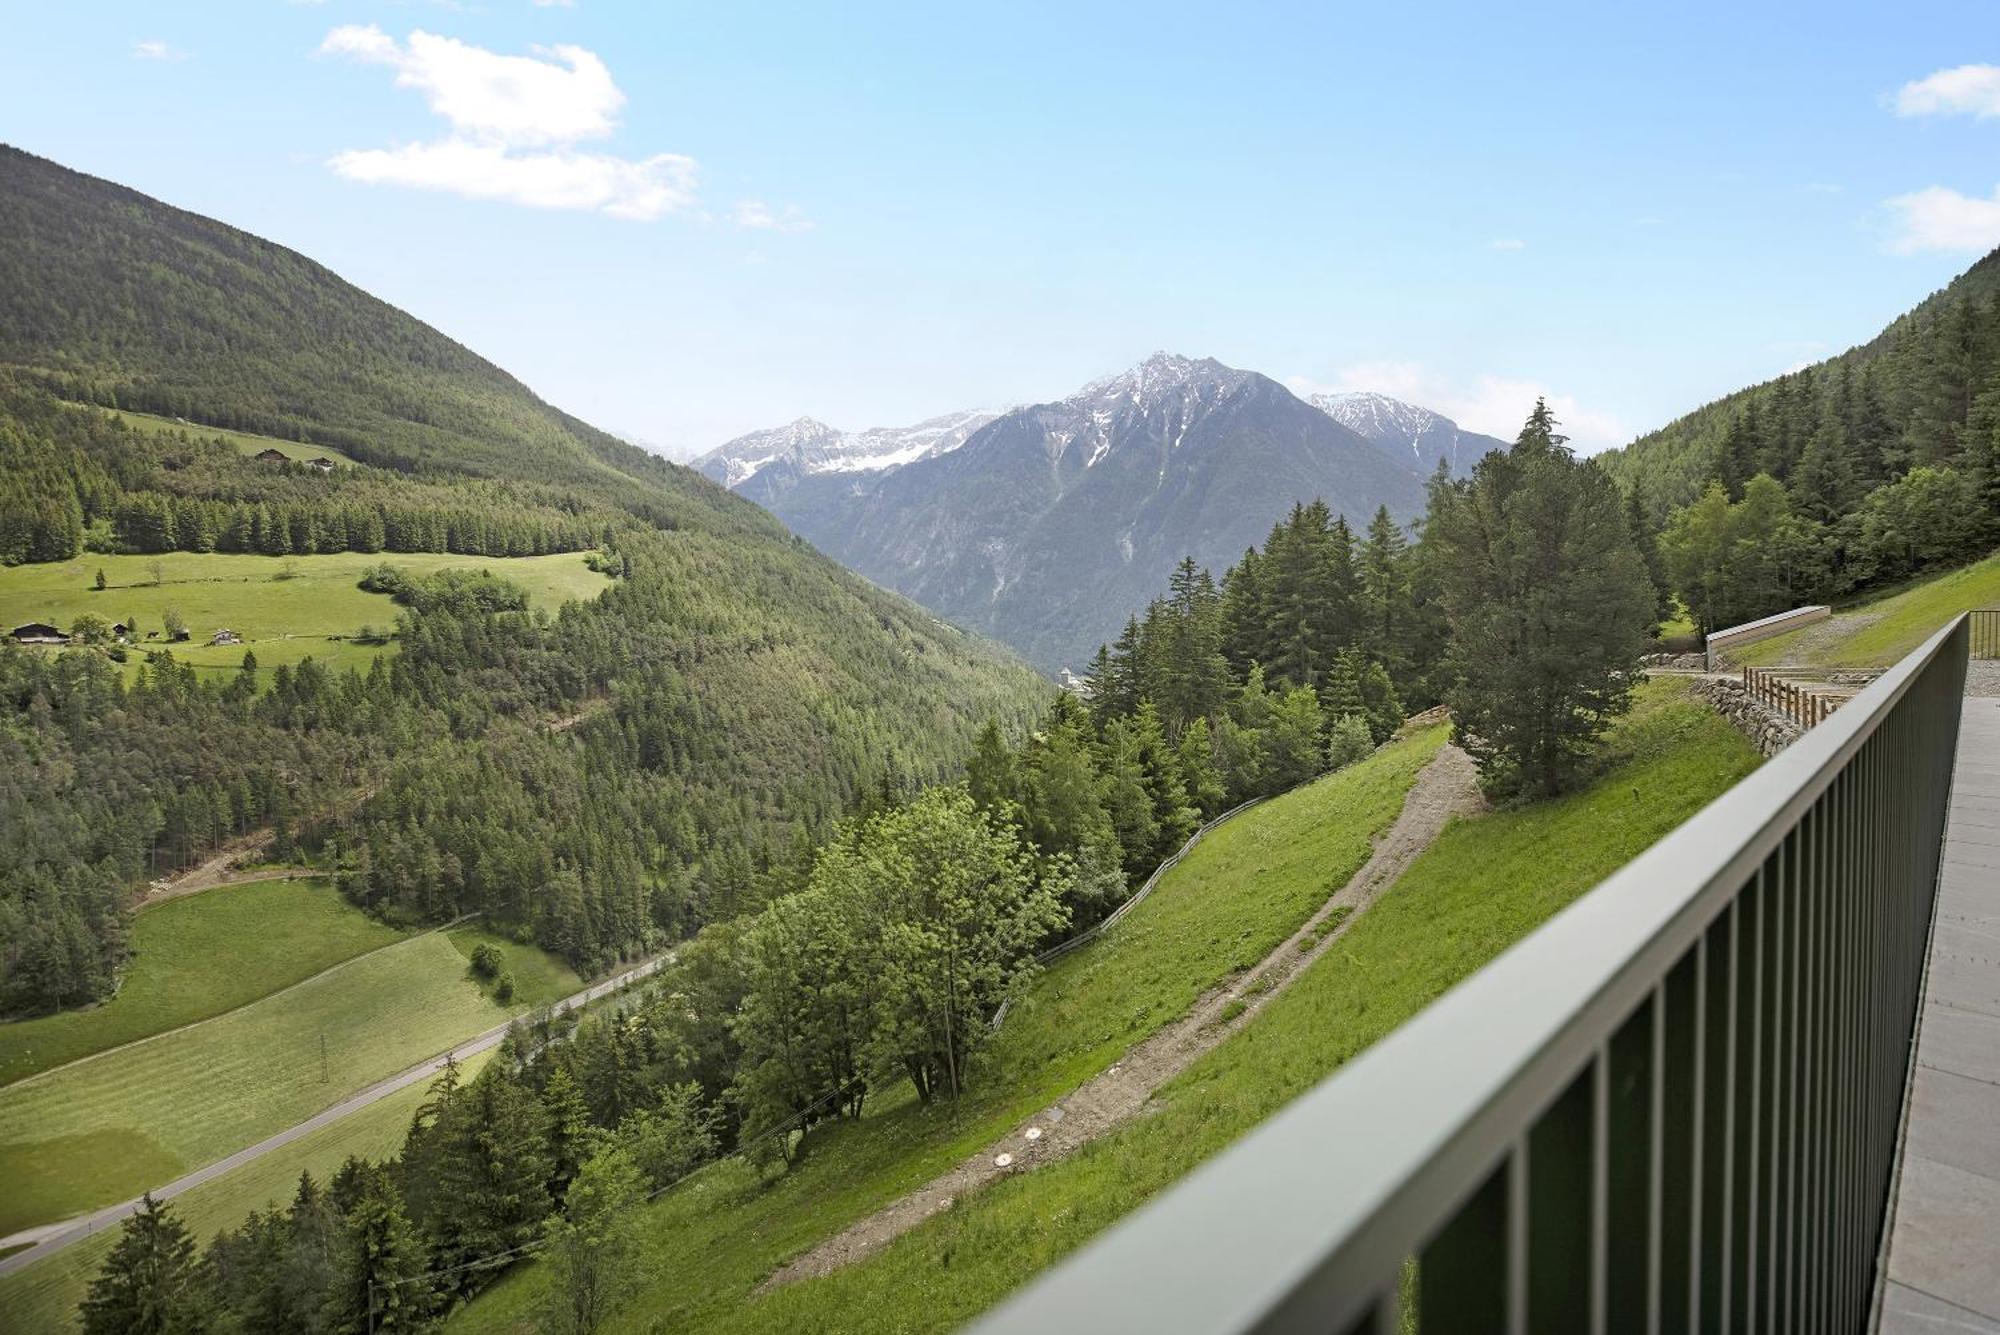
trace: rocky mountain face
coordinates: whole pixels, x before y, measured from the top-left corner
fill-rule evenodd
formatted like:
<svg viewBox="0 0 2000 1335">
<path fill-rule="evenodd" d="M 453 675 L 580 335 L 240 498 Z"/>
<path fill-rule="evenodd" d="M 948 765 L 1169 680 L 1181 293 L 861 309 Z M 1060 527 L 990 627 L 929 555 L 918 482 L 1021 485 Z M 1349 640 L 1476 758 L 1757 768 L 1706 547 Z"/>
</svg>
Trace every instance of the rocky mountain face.
<svg viewBox="0 0 2000 1335">
<path fill-rule="evenodd" d="M 1466 476 L 1485 453 L 1508 448 L 1504 440 L 1463 429 L 1439 413 L 1370 391 L 1312 395 L 1309 402 L 1389 455 L 1429 477 L 1441 460 L 1448 463 L 1453 476 Z"/>
<path fill-rule="evenodd" d="M 1383 504 L 1401 521 L 1421 513 L 1426 478 L 1440 449 L 1435 432 L 1406 457 L 1369 439 L 1259 373 L 1163 353 L 1055 402 L 1019 407 L 992 418 L 951 446 L 948 429 L 915 449 L 914 457 L 880 467 L 826 462 L 833 442 L 855 439 L 802 423 L 731 443 L 701 462 L 704 469 L 742 466 L 761 450 L 770 460 L 734 484 L 836 560 L 956 622 L 1009 643 L 1048 672 L 1079 665 L 1165 586 L 1171 567 L 1185 555 L 1219 570 L 1258 542 L 1295 503 L 1320 498 L 1359 527 Z M 848 446 L 842 460 L 874 457 Z"/>
</svg>

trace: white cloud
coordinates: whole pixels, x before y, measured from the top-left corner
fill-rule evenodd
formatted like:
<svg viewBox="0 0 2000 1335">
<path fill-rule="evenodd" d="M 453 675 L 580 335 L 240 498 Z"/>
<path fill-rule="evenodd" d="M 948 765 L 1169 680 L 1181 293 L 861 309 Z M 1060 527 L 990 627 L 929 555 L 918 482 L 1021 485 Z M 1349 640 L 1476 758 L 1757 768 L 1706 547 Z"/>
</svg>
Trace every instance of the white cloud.
<svg viewBox="0 0 2000 1335">
<path fill-rule="evenodd" d="M 609 155 L 568 151 L 518 152 L 499 145 L 450 138 L 391 149 L 348 150 L 329 160 L 338 175 L 360 182 L 442 190 L 473 199 L 503 201 L 539 208 L 601 212 L 620 219 L 648 220 L 688 209 L 695 202 L 696 164 L 690 157 L 666 154 L 635 161 Z"/>
<path fill-rule="evenodd" d="M 1947 187 L 1934 186 L 1890 199 L 1885 203 L 1896 216 L 1898 231 L 1888 244 L 1894 253 L 1910 254 L 1928 251 L 1982 252 L 2000 245 L 2000 186 L 1991 197 L 1968 196 Z"/>
<path fill-rule="evenodd" d="M 810 230 L 814 225 L 794 206 L 787 205 L 782 211 L 775 211 L 760 200 L 744 200 L 737 203 L 731 215 L 732 221 L 740 228 L 795 233 Z"/>
<path fill-rule="evenodd" d="M 432 111 L 450 124 L 446 137 L 389 148 L 345 150 L 327 164 L 339 175 L 357 181 L 445 191 L 473 199 L 502 201 L 543 208 L 601 212 L 618 218 L 648 220 L 692 208 L 696 202 L 696 162 L 683 154 L 659 154 L 640 159 L 578 150 L 576 144 L 613 134 L 626 99 L 600 58 L 577 46 L 536 47 L 532 56 L 509 56 L 418 30 L 401 43 L 373 25 L 341 25 L 327 33 L 319 52 L 393 68 L 397 86 L 420 91 Z"/>
<path fill-rule="evenodd" d="M 448 120 L 458 133 L 509 145 L 534 146 L 605 137 L 615 129 L 625 98 L 595 53 L 574 45 L 537 49 L 538 57 L 503 55 L 447 37 L 416 31 L 401 45 L 373 24 L 342 26 L 331 31 L 319 47 L 323 54 L 344 55 L 394 68 L 397 86 L 421 90 L 433 111 Z"/>
<path fill-rule="evenodd" d="M 1496 251 L 1509 252 L 1515 252 L 1525 250 L 1528 244 L 1525 240 L 1514 238 L 1498 238 L 1489 242 L 1489 248 Z"/>
<path fill-rule="evenodd" d="M 136 42 L 131 53 L 134 59 L 169 62 L 177 62 L 187 59 L 187 53 L 172 47 L 164 41 L 149 39 Z"/>
<path fill-rule="evenodd" d="M 1894 110 L 1902 117 L 1964 113 L 1980 118 L 2000 117 L 2000 66 L 1985 64 L 1968 64 L 1940 71 L 1902 86 L 1893 99 Z"/>
<path fill-rule="evenodd" d="M 1556 392 L 1543 382 L 1482 372 L 1468 381 L 1444 376 L 1416 362 L 1368 361 L 1340 368 L 1328 382 L 1300 376 L 1288 377 L 1287 384 L 1300 395 L 1370 390 L 1445 414 L 1462 427 L 1510 441 L 1515 438 L 1538 397 L 1545 399 L 1574 448 L 1585 454 L 1629 442 L 1634 436 L 1628 425 L 1614 414 L 1585 407 L 1572 395 Z"/>
</svg>

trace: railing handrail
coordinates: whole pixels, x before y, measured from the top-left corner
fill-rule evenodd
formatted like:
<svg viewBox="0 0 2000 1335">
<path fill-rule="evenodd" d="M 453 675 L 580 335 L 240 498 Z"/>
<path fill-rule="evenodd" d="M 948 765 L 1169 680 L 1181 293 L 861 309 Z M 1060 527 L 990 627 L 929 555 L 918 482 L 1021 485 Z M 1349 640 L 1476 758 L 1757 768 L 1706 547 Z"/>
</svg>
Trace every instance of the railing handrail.
<svg viewBox="0 0 2000 1335">
<path fill-rule="evenodd" d="M 1383 1283 L 1483 1181 L 1499 1161 L 1706 930 L 1947 646 L 1956 648 L 1967 618 L 1961 614 L 1835 713 L 1619 871 L 1377 1043 L 991 1316 L 984 1329 L 1000 1332 L 1100 1327 L 1180 1331 L 1337 1330 L 1371 1310 Z"/>
</svg>

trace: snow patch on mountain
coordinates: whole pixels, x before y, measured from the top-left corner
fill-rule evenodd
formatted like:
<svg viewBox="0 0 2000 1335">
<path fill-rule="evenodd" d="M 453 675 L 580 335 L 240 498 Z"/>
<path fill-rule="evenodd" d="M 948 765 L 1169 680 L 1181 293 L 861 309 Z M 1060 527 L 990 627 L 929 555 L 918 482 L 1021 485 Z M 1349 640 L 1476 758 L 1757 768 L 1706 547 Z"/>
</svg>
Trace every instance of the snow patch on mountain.
<svg viewBox="0 0 2000 1335">
<path fill-rule="evenodd" d="M 769 465 L 786 462 L 800 474 L 887 471 L 920 459 L 954 450 L 976 431 L 1000 415 L 1000 410 L 983 409 L 941 415 L 906 427 L 880 427 L 848 433 L 806 416 L 784 426 L 750 433 L 727 442 L 694 461 L 695 468 L 732 490 L 738 489 Z"/>
</svg>

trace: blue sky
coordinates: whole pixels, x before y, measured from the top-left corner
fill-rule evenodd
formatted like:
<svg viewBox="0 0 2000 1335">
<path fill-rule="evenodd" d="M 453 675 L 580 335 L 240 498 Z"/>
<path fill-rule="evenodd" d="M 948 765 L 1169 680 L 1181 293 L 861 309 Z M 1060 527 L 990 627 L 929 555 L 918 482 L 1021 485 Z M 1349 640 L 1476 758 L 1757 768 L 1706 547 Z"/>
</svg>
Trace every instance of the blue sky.
<svg viewBox="0 0 2000 1335">
<path fill-rule="evenodd" d="M 1509 435 L 1537 391 L 1549 393 L 1583 446 L 1612 445 L 1717 395 L 1862 340 L 2000 239 L 2000 17 L 1989 4 L 1638 5 L 847 5 L 151 0 L 145 3 L 11 4 L 0 55 L 0 139 L 293 246 L 494 359 L 567 410 L 680 455 L 806 413 L 850 429 L 1056 396 L 1162 348 L 1223 359 L 1305 387 L 1380 388 Z"/>
</svg>

